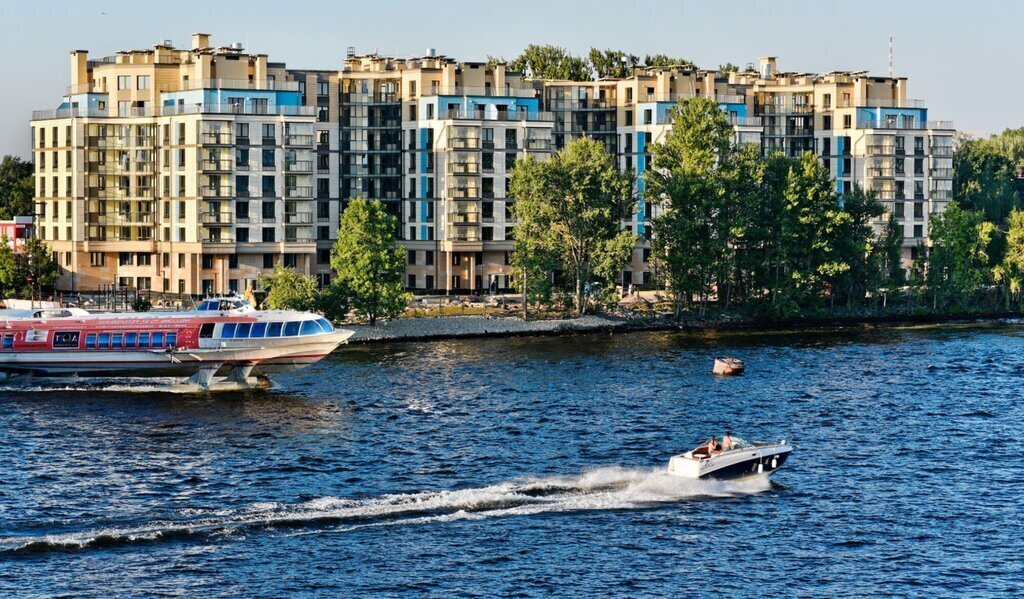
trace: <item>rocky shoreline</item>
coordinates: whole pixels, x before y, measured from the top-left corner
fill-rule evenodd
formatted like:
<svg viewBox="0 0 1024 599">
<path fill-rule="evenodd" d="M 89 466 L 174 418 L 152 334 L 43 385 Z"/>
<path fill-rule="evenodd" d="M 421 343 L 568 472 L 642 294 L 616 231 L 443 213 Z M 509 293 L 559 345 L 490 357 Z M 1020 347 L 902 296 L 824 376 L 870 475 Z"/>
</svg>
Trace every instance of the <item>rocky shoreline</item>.
<svg viewBox="0 0 1024 599">
<path fill-rule="evenodd" d="M 341 327 L 355 331 L 348 343 L 357 344 L 426 341 L 467 338 L 537 336 L 550 336 L 601 333 L 621 333 L 645 331 L 762 331 L 775 330 L 782 331 L 813 328 L 836 328 L 1006 321 L 1021 318 L 1020 314 L 1001 313 L 997 314 L 946 315 L 934 314 L 911 315 L 907 314 L 813 317 L 772 323 L 736 316 L 723 316 L 705 319 L 692 319 L 678 322 L 662 317 L 619 317 L 607 315 L 590 315 L 573 319 L 551 319 L 524 321 L 516 317 L 498 316 L 453 316 L 406 318 L 379 323 L 374 326 L 363 324 L 348 324 Z"/>
</svg>

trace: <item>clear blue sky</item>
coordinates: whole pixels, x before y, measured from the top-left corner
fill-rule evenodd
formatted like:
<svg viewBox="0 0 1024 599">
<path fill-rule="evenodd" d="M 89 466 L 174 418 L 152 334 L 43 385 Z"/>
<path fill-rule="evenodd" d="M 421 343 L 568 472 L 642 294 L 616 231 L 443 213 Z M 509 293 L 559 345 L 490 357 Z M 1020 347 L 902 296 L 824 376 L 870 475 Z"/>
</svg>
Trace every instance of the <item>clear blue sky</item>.
<svg viewBox="0 0 1024 599">
<path fill-rule="evenodd" d="M 552 1 L 520 0 L 504 3 L 438 0 L 291 2 L 252 0 L 226 2 L 178 0 L 167 2 L 0 0 L 0 50 L 4 59 L 0 101 L 0 153 L 29 154 L 28 123 L 32 109 L 56 108 L 69 78 L 68 51 L 85 48 L 96 58 L 123 49 L 145 49 L 166 38 L 185 48 L 193 31 L 211 32 L 216 43 L 245 42 L 247 49 L 297 68 L 339 68 L 348 45 L 360 51 L 412 55 L 431 47 L 452 58 L 483 60 L 488 54 L 511 56 L 528 43 L 553 43 L 583 54 L 592 46 L 618 48 L 638 54 L 660 52 L 690 59 L 704 68 L 730 61 L 742 66 L 762 55 L 779 56 L 779 69 L 792 71 L 865 70 L 884 75 L 887 71 L 888 36 L 895 36 L 895 71 L 910 78 L 910 97 L 927 100 L 932 120 L 953 120 L 960 130 L 990 134 L 1008 127 L 1024 126 L 1024 79 L 1016 75 L 1021 61 L 1016 43 L 1024 17 L 1024 3 L 1010 1 L 874 0 L 831 2 L 824 0 L 684 0 Z"/>
</svg>

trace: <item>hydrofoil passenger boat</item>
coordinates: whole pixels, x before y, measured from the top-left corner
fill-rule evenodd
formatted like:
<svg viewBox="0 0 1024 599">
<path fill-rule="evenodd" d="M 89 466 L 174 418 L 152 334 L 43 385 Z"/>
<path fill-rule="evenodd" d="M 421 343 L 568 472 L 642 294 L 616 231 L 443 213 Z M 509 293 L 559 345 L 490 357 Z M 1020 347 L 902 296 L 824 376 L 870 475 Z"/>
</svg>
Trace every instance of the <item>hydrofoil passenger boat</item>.
<svg viewBox="0 0 1024 599">
<path fill-rule="evenodd" d="M 8 378 L 21 376 L 68 377 L 73 376 L 180 377 L 208 390 L 221 382 L 237 388 L 265 382 L 269 375 L 305 367 L 322 359 L 351 336 L 353 331 L 336 329 L 323 317 L 312 313 L 289 311 L 258 311 L 239 296 L 208 299 L 193 310 L 184 312 L 106 313 L 93 314 L 79 309 L 0 310 L 0 373 Z"/>
</svg>

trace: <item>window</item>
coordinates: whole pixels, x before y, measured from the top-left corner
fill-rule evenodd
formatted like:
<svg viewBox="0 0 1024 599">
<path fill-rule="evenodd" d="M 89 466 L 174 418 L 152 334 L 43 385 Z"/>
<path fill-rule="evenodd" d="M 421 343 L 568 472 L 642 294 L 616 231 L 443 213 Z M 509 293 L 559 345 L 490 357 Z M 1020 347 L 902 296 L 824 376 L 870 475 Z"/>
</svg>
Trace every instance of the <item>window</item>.
<svg viewBox="0 0 1024 599">
<path fill-rule="evenodd" d="M 86 341 L 85 345 L 86 349 L 96 349 L 97 335 L 91 333 L 86 335 Z M 6 347 L 6 338 L 5 340 L 5 349 Z"/>
<path fill-rule="evenodd" d="M 407 253 L 407 260 L 409 265 L 415 265 L 416 263 L 416 251 L 414 250 L 408 250 Z"/>
<path fill-rule="evenodd" d="M 152 348 L 159 348 L 163 346 L 164 340 L 164 333 L 160 332 L 153 332 L 152 335 Z"/>
<path fill-rule="evenodd" d="M 137 89 L 140 90 L 146 90 L 150 89 L 150 76 L 146 75 L 140 75 L 136 77 Z"/>
<path fill-rule="evenodd" d="M 282 323 L 278 322 L 274 322 L 269 324 L 266 335 L 268 337 L 277 337 L 281 336 L 282 328 Z"/>
<path fill-rule="evenodd" d="M 324 332 L 329 333 L 334 332 L 334 329 L 330 322 L 323 318 L 321 318 L 316 321 Z"/>
<path fill-rule="evenodd" d="M 303 321 L 301 324 L 301 328 L 300 335 L 309 335 L 321 333 L 322 331 L 316 323 L 315 321 Z"/>
<path fill-rule="evenodd" d="M 98 337 L 97 347 L 100 349 L 107 349 L 110 344 L 111 333 L 100 333 Z"/>
<path fill-rule="evenodd" d="M 275 229 L 271 227 L 263 227 L 262 230 L 262 242 L 267 243 L 271 243 L 275 242 Z"/>
<path fill-rule="evenodd" d="M 272 269 L 274 266 L 274 254 L 263 254 L 263 268 L 268 269 Z"/>
<path fill-rule="evenodd" d="M 923 206 L 924 206 L 923 202 L 914 202 L 914 219 L 923 219 Z"/>
<path fill-rule="evenodd" d="M 645 109 L 643 113 L 643 124 L 647 125 L 652 124 L 653 118 L 651 109 Z"/>
<path fill-rule="evenodd" d="M 131 349 L 135 348 L 137 341 L 137 333 L 131 332 L 125 334 L 125 340 L 124 347 L 127 349 Z"/>
<path fill-rule="evenodd" d="M 114 333 L 112 337 L 112 347 L 115 349 L 119 349 L 122 347 L 124 334 L 118 333 Z"/>
<path fill-rule="evenodd" d="M 297 336 L 299 332 L 300 323 L 296 321 L 297 322 L 289 322 L 285 324 L 284 329 L 284 336 Z"/>
<path fill-rule="evenodd" d="M 822 127 L 824 130 L 828 130 L 832 129 L 832 119 L 831 115 L 824 115 L 822 123 L 823 123 Z"/>
<path fill-rule="evenodd" d="M 117 90 L 129 90 L 131 87 L 131 77 L 127 75 L 120 75 L 117 79 Z"/>
<path fill-rule="evenodd" d="M 9 350 L 13 349 L 14 336 L 10 334 L 4 336 L 3 341 L 3 350 Z"/>
<path fill-rule="evenodd" d="M 150 348 L 150 333 L 139 333 L 138 346 L 141 349 Z"/>
<path fill-rule="evenodd" d="M 90 252 L 90 266 L 96 267 L 100 267 L 105 266 L 105 254 L 101 252 Z"/>
<path fill-rule="evenodd" d="M 222 330 L 220 336 L 222 338 L 230 338 L 234 337 L 236 327 L 236 323 L 226 323 L 222 325 Z"/>
<path fill-rule="evenodd" d="M 175 348 L 177 345 L 177 333 L 168 333 L 166 337 L 166 346 L 170 348 Z"/>
<path fill-rule="evenodd" d="M 260 338 L 265 337 L 267 328 L 267 323 L 261 323 L 263 322 L 253 324 L 250 334 L 250 338 Z"/>
<path fill-rule="evenodd" d="M 233 338 L 248 338 L 250 334 L 252 326 L 252 323 L 238 323 Z"/>
<path fill-rule="evenodd" d="M 844 129 L 848 129 L 852 128 L 852 116 L 848 114 L 843 116 L 843 127 Z"/>
</svg>

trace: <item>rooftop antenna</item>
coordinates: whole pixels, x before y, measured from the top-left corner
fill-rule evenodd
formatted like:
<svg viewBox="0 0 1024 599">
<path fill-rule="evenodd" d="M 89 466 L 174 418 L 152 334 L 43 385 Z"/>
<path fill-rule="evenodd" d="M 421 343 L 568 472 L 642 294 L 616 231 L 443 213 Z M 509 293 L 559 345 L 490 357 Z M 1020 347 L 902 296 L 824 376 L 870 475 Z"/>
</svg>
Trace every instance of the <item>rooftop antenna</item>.
<svg viewBox="0 0 1024 599">
<path fill-rule="evenodd" d="M 888 74 L 890 78 L 894 78 L 894 65 L 893 57 L 894 53 L 893 46 L 893 37 L 891 34 L 889 37 L 889 43 L 888 66 Z"/>
</svg>

